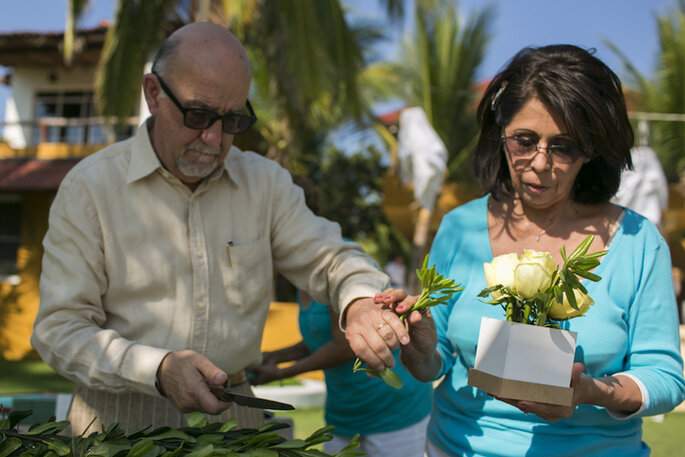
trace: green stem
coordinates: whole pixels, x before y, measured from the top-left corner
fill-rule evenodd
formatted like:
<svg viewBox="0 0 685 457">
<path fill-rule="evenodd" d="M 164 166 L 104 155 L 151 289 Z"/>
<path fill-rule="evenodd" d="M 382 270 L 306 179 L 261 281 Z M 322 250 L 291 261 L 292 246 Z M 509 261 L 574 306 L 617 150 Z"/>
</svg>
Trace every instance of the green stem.
<svg viewBox="0 0 685 457">
<path fill-rule="evenodd" d="M 521 323 L 528 323 L 528 321 L 531 311 L 532 308 L 530 304 L 526 303 L 523 307 L 523 311 Z"/>
</svg>

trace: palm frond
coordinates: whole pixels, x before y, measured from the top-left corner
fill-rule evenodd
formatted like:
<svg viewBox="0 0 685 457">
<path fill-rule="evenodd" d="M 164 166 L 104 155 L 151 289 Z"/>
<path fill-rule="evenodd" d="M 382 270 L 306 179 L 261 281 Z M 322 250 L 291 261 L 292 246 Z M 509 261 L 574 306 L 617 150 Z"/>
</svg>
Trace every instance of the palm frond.
<svg viewBox="0 0 685 457">
<path fill-rule="evenodd" d="M 88 0 L 68 0 L 65 29 L 63 41 L 63 60 L 67 66 L 71 65 L 73 58 L 76 29 L 76 25 L 88 4 Z"/>
<path fill-rule="evenodd" d="M 173 12 L 176 5 L 176 0 L 119 0 L 114 23 L 107 33 L 96 79 L 96 97 L 102 116 L 114 116 L 121 119 L 132 115 L 140 93 L 140 78 L 144 70 L 144 66 L 152 51 L 160 44 L 164 37 L 164 27 L 169 19 L 168 15 Z"/>
</svg>

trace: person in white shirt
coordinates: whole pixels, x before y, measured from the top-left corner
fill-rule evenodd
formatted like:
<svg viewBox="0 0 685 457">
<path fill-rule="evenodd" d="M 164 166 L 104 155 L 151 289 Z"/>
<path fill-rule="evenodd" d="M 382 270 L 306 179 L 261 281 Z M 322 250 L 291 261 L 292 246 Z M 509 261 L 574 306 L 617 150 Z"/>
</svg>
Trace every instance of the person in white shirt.
<svg viewBox="0 0 685 457">
<path fill-rule="evenodd" d="M 613 203 L 629 208 L 644 216 L 660 229 L 662 229 L 662 212 L 668 208 L 668 182 L 661 164 L 654 150 L 647 146 L 640 146 L 631 149 L 632 170 L 627 169 L 622 172 L 620 188 L 612 199 Z"/>
<path fill-rule="evenodd" d="M 72 434 L 86 434 L 117 422 L 128 433 L 147 426 L 186 426 L 186 412 L 199 411 L 209 414 L 212 422 L 237 417 L 239 427 L 258 427 L 264 420 L 263 412 L 219 400 L 209 388 L 228 384 L 239 393 L 251 394 L 244 367 L 261 362 L 260 343 L 270 301 L 274 271 L 284 274 L 299 288 L 343 314 L 352 303 L 358 322 L 380 321 L 380 314 L 371 297 L 389 284 L 388 278 L 358 244 L 342 240 L 339 226 L 315 215 L 305 206 L 302 190 L 293 184 L 289 172 L 273 161 L 231 145 L 235 135 L 245 132 L 257 119 L 247 99 L 252 74 L 244 47 L 228 30 L 210 23 L 194 23 L 178 29 L 162 44 L 150 72 L 143 77 L 143 92 L 151 115 L 133 138 L 112 145 L 82 160 L 64 179 L 51 206 L 40 281 L 40 305 L 31 342 L 44 360 L 57 372 L 77 383 L 68 417 Z"/>
</svg>

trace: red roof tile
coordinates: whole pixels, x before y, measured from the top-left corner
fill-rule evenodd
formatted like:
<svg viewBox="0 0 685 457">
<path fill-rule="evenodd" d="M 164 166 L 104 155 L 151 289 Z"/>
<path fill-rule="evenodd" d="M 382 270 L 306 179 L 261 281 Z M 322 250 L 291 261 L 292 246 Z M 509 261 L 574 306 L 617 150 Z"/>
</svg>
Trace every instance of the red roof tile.
<svg viewBox="0 0 685 457">
<path fill-rule="evenodd" d="M 4 160 L 0 160 L 0 190 L 13 191 L 56 190 L 64 177 L 67 173 L 80 159 L 43 160 L 36 159 L 8 159 Z"/>
</svg>

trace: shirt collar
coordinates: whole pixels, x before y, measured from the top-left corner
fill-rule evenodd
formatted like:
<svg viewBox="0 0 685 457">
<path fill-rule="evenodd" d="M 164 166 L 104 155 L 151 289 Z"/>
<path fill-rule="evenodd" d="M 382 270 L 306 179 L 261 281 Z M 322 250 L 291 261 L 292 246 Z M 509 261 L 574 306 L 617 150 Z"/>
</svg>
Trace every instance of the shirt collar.
<svg viewBox="0 0 685 457">
<path fill-rule="evenodd" d="M 131 183 L 149 175 L 162 166 L 152 147 L 149 135 L 148 128 L 149 123 L 152 122 L 152 118 L 148 118 L 144 123 L 139 126 L 132 140 L 133 141 L 130 164 L 127 179 L 127 183 Z"/>
</svg>

